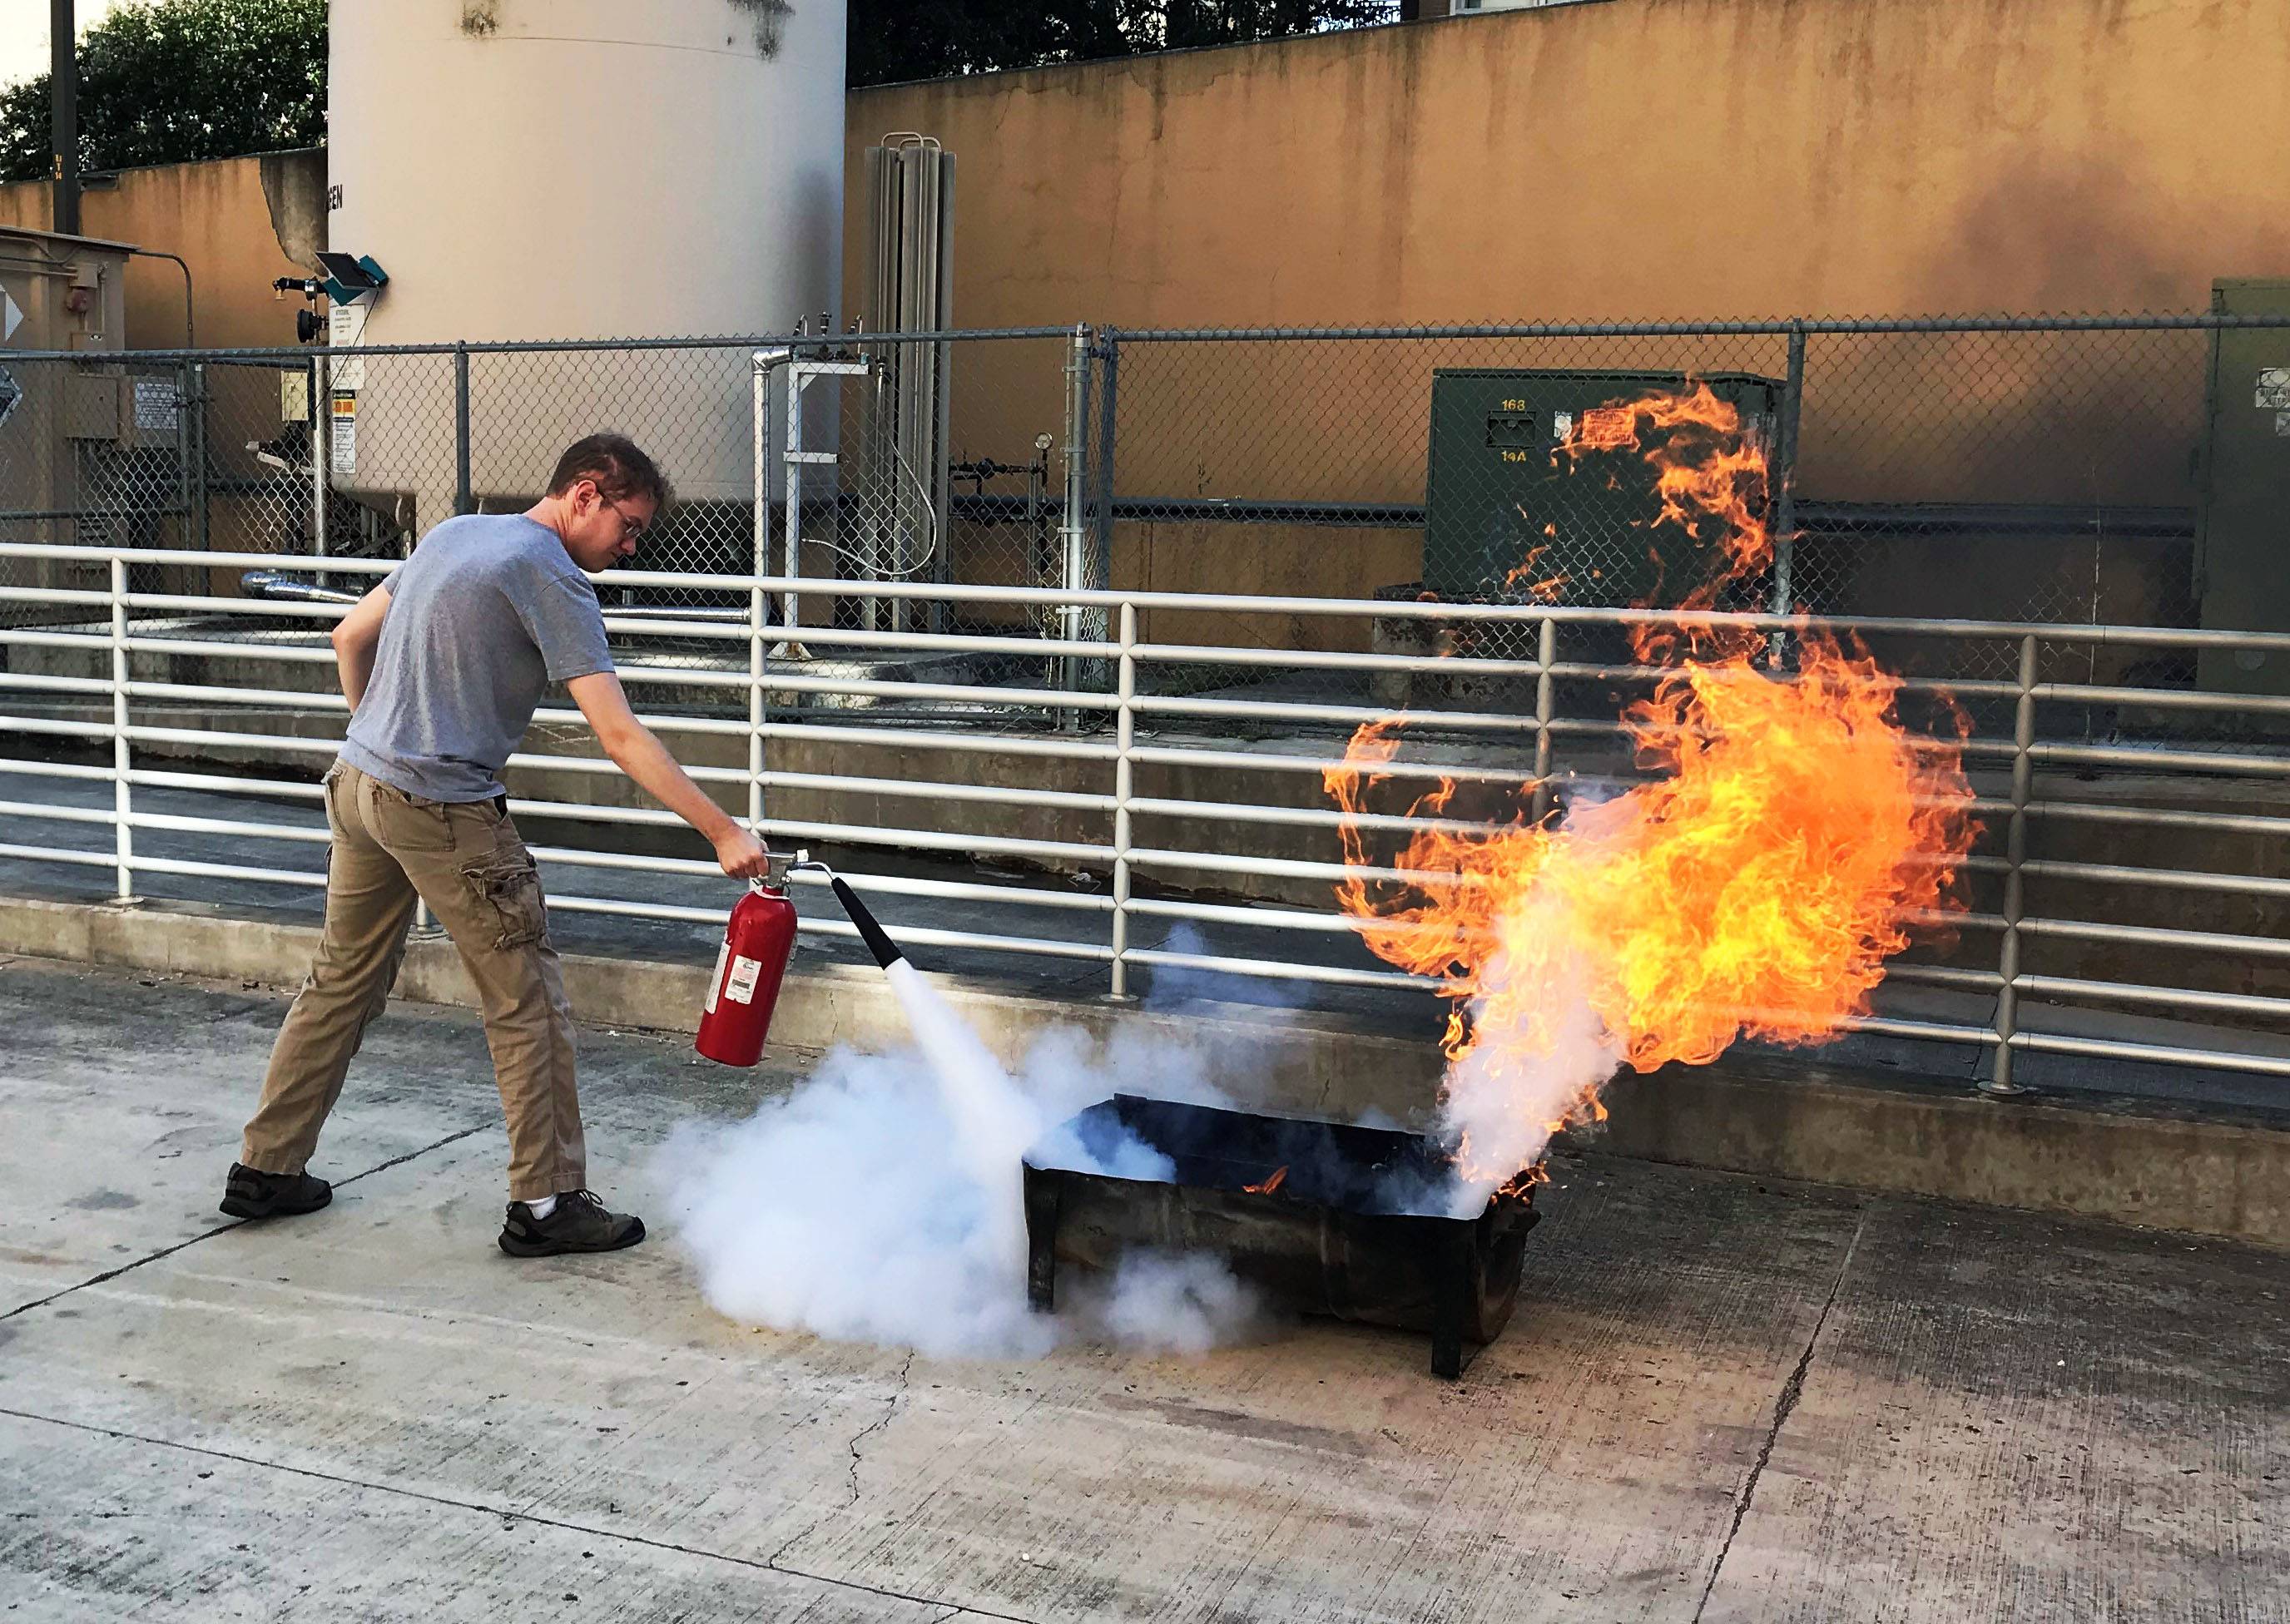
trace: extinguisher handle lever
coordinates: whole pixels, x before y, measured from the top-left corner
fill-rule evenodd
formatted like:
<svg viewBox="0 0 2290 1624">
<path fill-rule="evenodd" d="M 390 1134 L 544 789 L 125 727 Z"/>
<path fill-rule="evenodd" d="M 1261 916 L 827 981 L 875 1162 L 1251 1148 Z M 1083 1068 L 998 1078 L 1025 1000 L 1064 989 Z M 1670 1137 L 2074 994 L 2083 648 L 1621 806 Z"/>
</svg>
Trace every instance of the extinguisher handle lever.
<svg viewBox="0 0 2290 1624">
<path fill-rule="evenodd" d="M 750 880 L 750 889 L 755 892 L 775 891 L 782 888 L 788 876 L 799 869 L 820 872 L 832 877 L 832 871 L 825 863 L 811 860 L 807 848 L 799 848 L 790 856 L 769 855 L 765 875 Z"/>
</svg>

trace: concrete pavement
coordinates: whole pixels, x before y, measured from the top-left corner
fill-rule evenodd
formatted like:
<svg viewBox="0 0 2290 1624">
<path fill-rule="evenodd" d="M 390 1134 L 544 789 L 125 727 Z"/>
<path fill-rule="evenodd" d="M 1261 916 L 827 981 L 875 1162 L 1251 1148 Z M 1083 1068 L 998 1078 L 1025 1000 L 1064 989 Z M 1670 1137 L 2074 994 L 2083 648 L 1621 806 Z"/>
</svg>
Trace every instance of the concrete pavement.
<svg viewBox="0 0 2290 1624">
<path fill-rule="evenodd" d="M 0 972 L 0 1612 L 13 1619 L 1514 1620 L 2290 1618 L 2290 1259 L 2231 1244 L 1584 1156 L 1560 1164 L 1511 1328 L 1451 1386 L 1429 1379 L 1419 1339 L 1309 1321 L 1196 1361 L 1075 1346 L 1032 1364 L 937 1360 L 737 1326 L 709 1312 L 665 1239 L 611 1257 L 518 1265 L 494 1250 L 505 1149 L 478 1028 L 459 1010 L 399 1004 L 372 1031 L 320 1158 L 343 1185 L 328 1212 L 289 1223 L 232 1225 L 212 1205 L 283 1002 L 270 991 L 14 960 Z M 645 1154 L 678 1121 L 744 1114 L 761 1090 L 795 1086 L 810 1057 L 781 1052 L 754 1075 L 696 1063 L 679 1037 L 586 1029 L 583 1085 L 600 1188 L 637 1196 Z"/>
</svg>

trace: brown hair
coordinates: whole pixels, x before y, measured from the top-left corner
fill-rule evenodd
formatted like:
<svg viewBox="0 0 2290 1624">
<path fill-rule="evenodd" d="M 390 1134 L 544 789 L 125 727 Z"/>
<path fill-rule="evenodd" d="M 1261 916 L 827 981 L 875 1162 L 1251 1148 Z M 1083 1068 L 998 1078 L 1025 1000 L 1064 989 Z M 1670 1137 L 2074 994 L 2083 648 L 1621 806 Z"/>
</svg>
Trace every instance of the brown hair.
<svg viewBox="0 0 2290 1624">
<path fill-rule="evenodd" d="M 658 508 L 665 508 L 672 498 L 671 487 L 653 460 L 629 437 L 615 433 L 598 433 L 583 437 L 566 449 L 557 462 L 547 493 L 553 496 L 561 494 L 583 479 L 594 481 L 600 493 L 610 500 L 648 494 Z"/>
</svg>

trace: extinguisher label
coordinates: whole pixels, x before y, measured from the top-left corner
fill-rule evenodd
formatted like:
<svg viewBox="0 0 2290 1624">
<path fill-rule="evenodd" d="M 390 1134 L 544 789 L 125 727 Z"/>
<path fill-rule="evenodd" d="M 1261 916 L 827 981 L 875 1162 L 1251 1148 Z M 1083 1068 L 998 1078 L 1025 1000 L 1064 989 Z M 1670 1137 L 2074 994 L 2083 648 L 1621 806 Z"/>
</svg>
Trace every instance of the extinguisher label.
<svg viewBox="0 0 2290 1624">
<path fill-rule="evenodd" d="M 730 956 L 730 944 L 728 940 L 719 948 L 719 955 L 713 972 L 703 1012 L 708 1015 L 716 1012 L 724 982 L 725 967 Z"/>
<path fill-rule="evenodd" d="M 734 1002 L 745 1004 L 752 1002 L 762 967 L 761 961 L 741 956 L 733 958 L 725 986 L 726 994 Z"/>
</svg>

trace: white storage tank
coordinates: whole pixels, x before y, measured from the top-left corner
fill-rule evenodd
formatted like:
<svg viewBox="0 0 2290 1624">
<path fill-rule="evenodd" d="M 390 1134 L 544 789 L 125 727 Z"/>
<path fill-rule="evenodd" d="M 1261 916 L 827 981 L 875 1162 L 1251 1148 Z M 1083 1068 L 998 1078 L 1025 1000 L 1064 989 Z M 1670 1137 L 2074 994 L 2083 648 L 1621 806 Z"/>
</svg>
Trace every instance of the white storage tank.
<svg viewBox="0 0 2290 1624">
<path fill-rule="evenodd" d="M 332 0 L 329 75 L 330 247 L 372 258 L 389 278 L 364 319 L 361 341 L 372 344 L 775 333 L 835 307 L 840 280 L 845 11 L 840 0 Z M 599 428 L 628 432 L 656 454 L 685 498 L 744 499 L 752 483 L 749 366 L 741 350 L 472 356 L 472 490 L 479 498 L 534 495 L 564 444 Z M 452 510 L 456 469 L 452 359 L 383 357 L 338 372 L 336 410 L 336 488 L 412 499 L 424 528 Z"/>
</svg>

